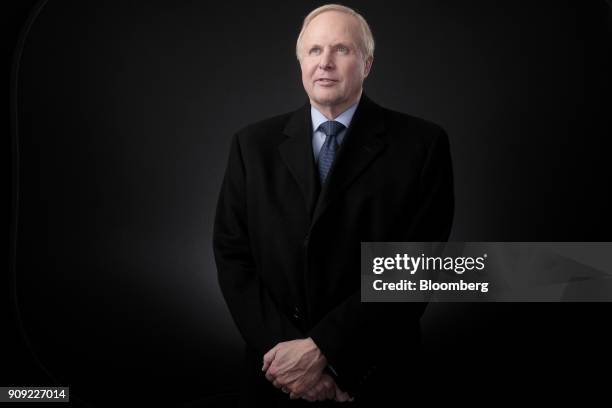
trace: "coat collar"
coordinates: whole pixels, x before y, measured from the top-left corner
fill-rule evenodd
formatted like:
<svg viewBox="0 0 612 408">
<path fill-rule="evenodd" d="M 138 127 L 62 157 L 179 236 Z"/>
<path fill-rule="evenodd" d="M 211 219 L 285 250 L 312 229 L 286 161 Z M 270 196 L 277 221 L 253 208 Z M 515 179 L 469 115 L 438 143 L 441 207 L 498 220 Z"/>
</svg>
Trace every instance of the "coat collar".
<svg viewBox="0 0 612 408">
<path fill-rule="evenodd" d="M 312 127 L 309 102 L 291 114 L 283 131 L 288 137 L 279 147 L 280 155 L 303 193 L 308 213 L 311 217 L 311 229 L 332 202 L 342 195 L 350 185 L 382 151 L 385 144 L 379 136 L 385 129 L 383 109 L 362 93 L 358 106 L 326 181 L 321 190 L 312 148 Z"/>
</svg>

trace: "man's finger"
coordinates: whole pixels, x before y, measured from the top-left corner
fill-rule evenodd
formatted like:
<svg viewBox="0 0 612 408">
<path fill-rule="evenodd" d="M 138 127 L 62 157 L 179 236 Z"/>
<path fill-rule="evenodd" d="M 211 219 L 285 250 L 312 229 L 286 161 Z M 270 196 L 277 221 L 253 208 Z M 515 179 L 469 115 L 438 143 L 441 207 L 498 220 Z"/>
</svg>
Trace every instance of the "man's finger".
<svg viewBox="0 0 612 408">
<path fill-rule="evenodd" d="M 316 387 L 317 393 L 317 399 L 320 401 L 325 401 L 323 400 L 327 399 L 327 390 L 323 382 L 322 381 L 318 383 Z"/>
<path fill-rule="evenodd" d="M 277 350 L 277 346 L 275 346 L 265 354 L 263 358 L 263 362 L 262 371 L 266 371 L 269 367 L 274 359 Z"/>
<path fill-rule="evenodd" d="M 306 393 L 302 398 L 310 402 L 312 402 L 316 401 L 316 397 L 311 393 Z"/>
<path fill-rule="evenodd" d="M 336 390 L 336 386 L 334 381 L 330 378 L 326 376 L 321 380 L 322 387 L 322 391 L 327 399 L 333 399 L 335 398 Z"/>
<path fill-rule="evenodd" d="M 272 370 L 267 370 L 265 374 L 265 377 L 268 381 L 272 381 L 271 382 L 275 380 L 276 372 Z"/>
<path fill-rule="evenodd" d="M 326 394 L 328 399 L 334 400 L 336 392 L 335 391 L 335 385 L 331 384 L 327 387 Z"/>
<path fill-rule="evenodd" d="M 321 401 L 321 396 L 322 390 L 321 383 L 319 382 L 311 389 L 311 393 L 314 400 L 315 401 Z"/>
<path fill-rule="evenodd" d="M 317 384 L 302 395 L 302 398 L 307 400 L 311 402 L 317 401 L 318 397 L 319 389 L 319 384 Z"/>
<path fill-rule="evenodd" d="M 348 394 L 345 392 L 343 392 L 336 384 L 335 391 L 335 399 L 340 402 L 344 402 L 349 400 Z"/>
</svg>

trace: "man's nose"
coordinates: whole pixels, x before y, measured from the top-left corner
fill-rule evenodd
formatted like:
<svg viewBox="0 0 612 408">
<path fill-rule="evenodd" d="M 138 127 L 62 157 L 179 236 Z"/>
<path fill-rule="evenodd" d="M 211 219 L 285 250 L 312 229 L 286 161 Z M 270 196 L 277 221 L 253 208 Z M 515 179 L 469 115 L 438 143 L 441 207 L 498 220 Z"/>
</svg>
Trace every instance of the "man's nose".
<svg viewBox="0 0 612 408">
<path fill-rule="evenodd" d="M 329 69 L 333 68 L 333 61 L 331 53 L 329 50 L 324 50 L 321 55 L 321 57 L 319 63 L 319 68 L 324 69 Z"/>
</svg>

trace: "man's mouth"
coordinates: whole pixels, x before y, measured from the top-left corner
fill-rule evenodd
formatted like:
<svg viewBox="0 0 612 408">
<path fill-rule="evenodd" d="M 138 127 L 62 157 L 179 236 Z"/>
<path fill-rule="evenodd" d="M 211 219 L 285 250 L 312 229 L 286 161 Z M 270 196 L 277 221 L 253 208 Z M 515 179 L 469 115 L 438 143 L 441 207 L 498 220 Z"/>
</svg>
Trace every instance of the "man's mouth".
<svg viewBox="0 0 612 408">
<path fill-rule="evenodd" d="M 322 78 L 315 81 L 315 82 L 320 84 L 323 85 L 329 85 L 338 82 L 337 80 L 330 79 L 326 78 Z"/>
</svg>

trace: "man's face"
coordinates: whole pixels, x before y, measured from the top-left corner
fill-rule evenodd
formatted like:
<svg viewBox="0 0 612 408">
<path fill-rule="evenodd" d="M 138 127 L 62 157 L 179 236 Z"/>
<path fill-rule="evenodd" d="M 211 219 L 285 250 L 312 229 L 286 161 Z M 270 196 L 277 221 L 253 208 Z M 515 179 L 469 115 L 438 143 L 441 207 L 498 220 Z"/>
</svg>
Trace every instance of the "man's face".
<svg viewBox="0 0 612 408">
<path fill-rule="evenodd" d="M 356 103 L 361 91 L 363 82 L 369 73 L 372 60 L 365 61 L 359 46 L 360 42 L 359 25 L 355 18 L 345 13 L 333 11 L 328 11 L 316 16 L 305 29 L 299 49 L 303 85 L 312 103 L 316 106 L 331 108 L 348 108 L 351 104 Z"/>
</svg>

